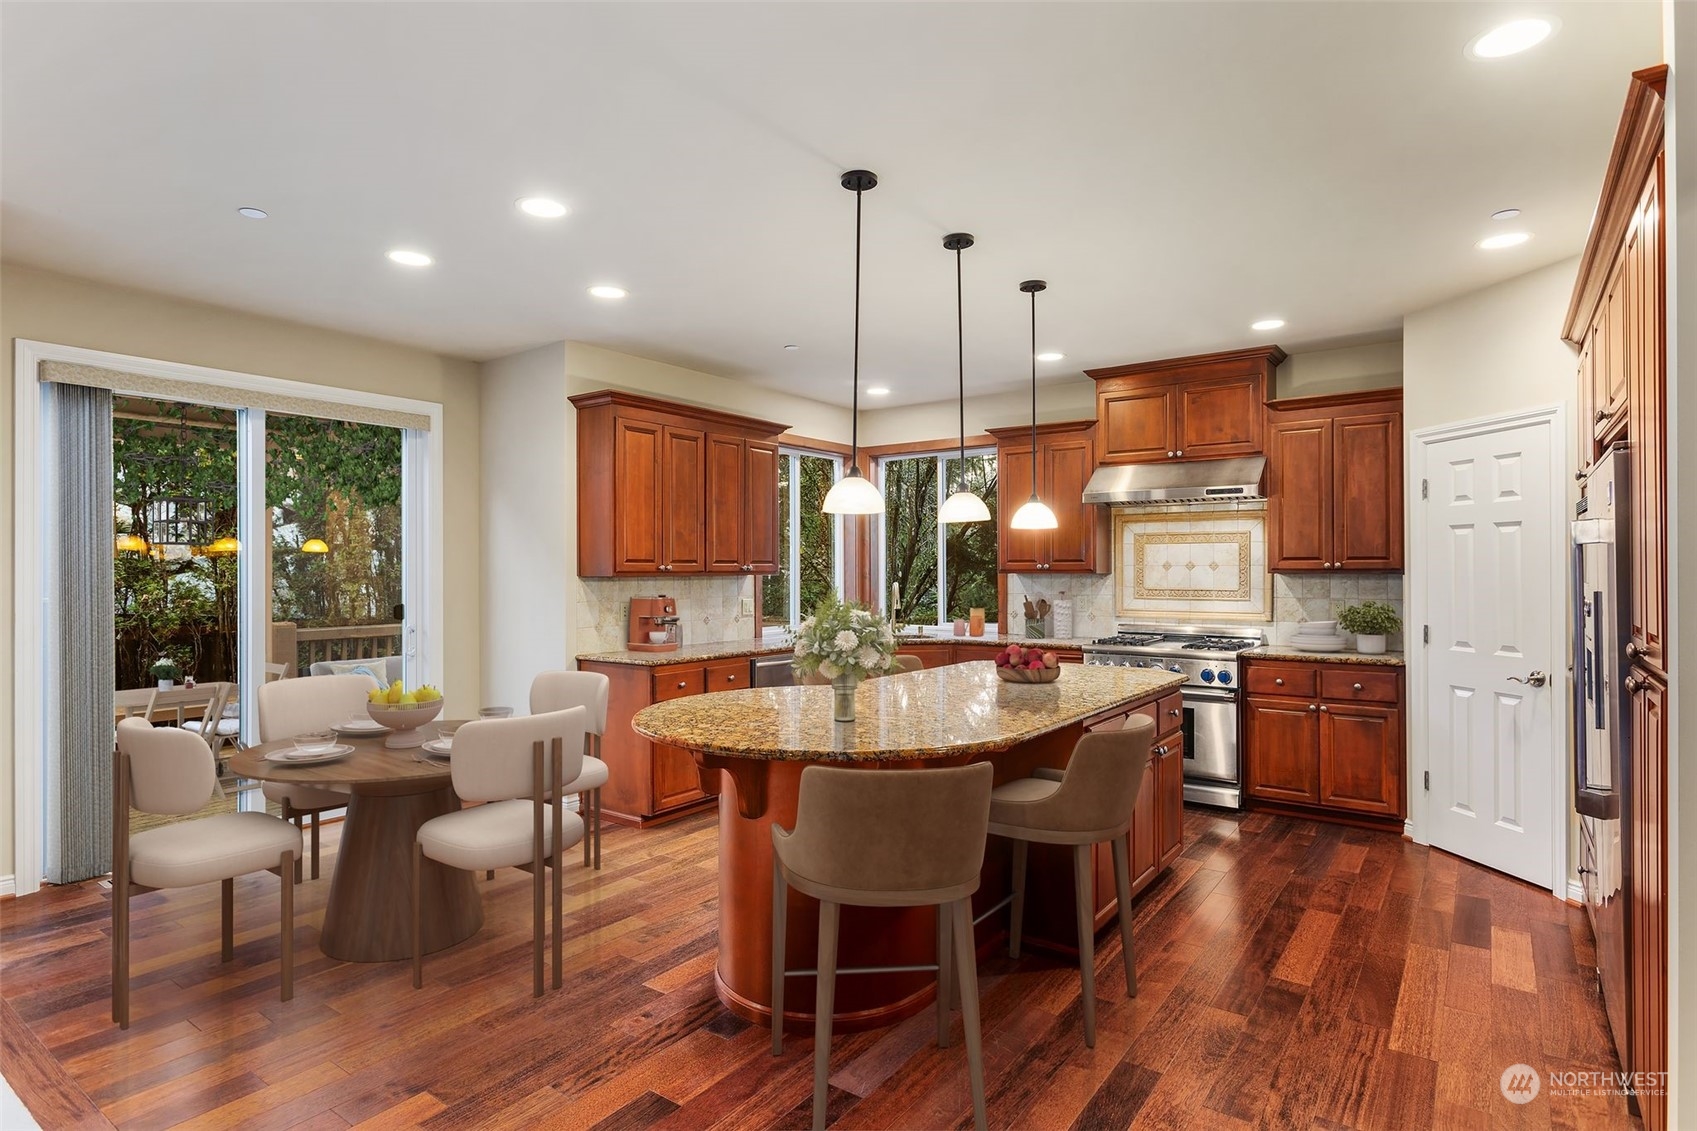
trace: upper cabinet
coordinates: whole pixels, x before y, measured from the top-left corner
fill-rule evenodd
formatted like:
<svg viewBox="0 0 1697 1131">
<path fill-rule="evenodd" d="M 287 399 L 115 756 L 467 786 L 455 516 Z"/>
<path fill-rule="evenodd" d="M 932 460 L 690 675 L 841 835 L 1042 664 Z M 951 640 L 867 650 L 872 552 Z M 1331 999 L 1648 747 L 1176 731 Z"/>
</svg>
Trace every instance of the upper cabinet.
<svg viewBox="0 0 1697 1131">
<path fill-rule="evenodd" d="M 1259 454 L 1263 449 L 1266 399 L 1276 367 L 1285 360 L 1285 352 L 1275 346 L 1104 368 L 1086 371 L 1097 383 L 1098 457 L 1105 464 L 1148 462 L 1173 459 L 1207 459 Z"/>
<path fill-rule="evenodd" d="M 578 514 L 579 576 L 596 577 L 714 573 L 769 573 L 777 571 L 778 513 L 778 436 L 787 426 L 608 390 L 570 397 L 578 416 Z"/>
<path fill-rule="evenodd" d="M 1083 501 L 1083 489 L 1099 463 L 1096 441 L 1099 426 L 1091 420 L 1039 425 L 1035 452 L 1037 492 L 1058 518 L 1055 530 L 1016 530 L 1009 527 L 1013 514 L 1030 498 L 1034 460 L 1030 426 L 989 429 L 997 441 L 998 495 L 998 569 L 1003 572 L 1105 572 L 1111 567 L 1106 509 Z"/>
<path fill-rule="evenodd" d="M 1276 401 L 1268 405 L 1269 568 L 1276 572 L 1319 570 L 1401 570 L 1404 564 L 1401 389 L 1385 389 L 1353 394 Z"/>
</svg>

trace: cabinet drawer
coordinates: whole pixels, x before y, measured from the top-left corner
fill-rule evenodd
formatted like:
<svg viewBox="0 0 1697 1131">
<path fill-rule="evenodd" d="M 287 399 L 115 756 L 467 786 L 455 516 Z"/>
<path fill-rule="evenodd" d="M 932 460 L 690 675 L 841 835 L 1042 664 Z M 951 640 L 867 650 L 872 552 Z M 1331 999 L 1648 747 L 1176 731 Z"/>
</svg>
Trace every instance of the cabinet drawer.
<svg viewBox="0 0 1697 1131">
<path fill-rule="evenodd" d="M 1317 671 L 1313 666 L 1290 664 L 1266 664 L 1254 662 L 1244 668 L 1244 687 L 1248 694 L 1300 697 L 1312 697 L 1318 692 Z"/>
<path fill-rule="evenodd" d="M 1163 697 L 1155 703 L 1146 705 L 1131 712 L 1131 716 L 1140 716 L 1148 718 L 1155 724 L 1155 735 L 1159 738 L 1181 728 L 1183 719 L 1183 705 L 1182 692 L 1176 691 Z"/>
<path fill-rule="evenodd" d="M 742 689 L 752 686 L 750 661 L 746 659 L 737 659 L 711 663 L 704 666 L 705 690 L 710 692 Z M 674 686 L 679 681 L 675 679 L 671 681 Z"/>
<path fill-rule="evenodd" d="M 702 693 L 706 690 L 705 669 L 702 665 L 692 665 L 661 668 L 654 673 L 653 702 L 659 702 Z"/>
<path fill-rule="evenodd" d="M 1322 698 L 1336 702 L 1369 702 L 1395 705 L 1399 701 L 1399 675 L 1393 671 L 1369 670 L 1346 665 L 1328 667 L 1321 672 L 1320 693 Z"/>
</svg>

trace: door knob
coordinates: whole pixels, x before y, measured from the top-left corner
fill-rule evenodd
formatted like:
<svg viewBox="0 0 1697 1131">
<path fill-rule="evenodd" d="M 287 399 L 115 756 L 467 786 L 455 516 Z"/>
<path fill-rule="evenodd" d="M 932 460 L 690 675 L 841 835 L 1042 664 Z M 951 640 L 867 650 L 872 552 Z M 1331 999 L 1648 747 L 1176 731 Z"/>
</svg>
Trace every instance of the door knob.
<svg viewBox="0 0 1697 1131">
<path fill-rule="evenodd" d="M 1508 677 L 1510 681 L 1524 684 L 1536 688 L 1544 686 L 1548 680 L 1547 674 L 1542 671 L 1535 670 L 1526 677 Z"/>
</svg>

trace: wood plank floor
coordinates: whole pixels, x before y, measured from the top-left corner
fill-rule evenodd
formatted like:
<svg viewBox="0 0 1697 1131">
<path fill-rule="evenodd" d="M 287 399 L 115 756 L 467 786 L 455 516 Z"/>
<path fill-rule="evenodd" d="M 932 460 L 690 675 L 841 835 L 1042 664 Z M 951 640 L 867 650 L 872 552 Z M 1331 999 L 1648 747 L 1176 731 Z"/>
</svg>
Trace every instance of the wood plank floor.
<svg viewBox="0 0 1697 1131">
<path fill-rule="evenodd" d="M 0 1026 L 7 1076 L 44 1126 L 344 1127 L 790 1128 L 808 1125 L 812 1040 L 794 1036 L 774 1061 L 765 1031 L 726 1012 L 713 995 L 716 824 L 708 814 L 669 827 L 607 831 L 601 873 L 569 868 L 565 990 L 530 998 L 528 876 L 510 869 L 483 883 L 487 925 L 472 941 L 426 960 L 425 989 L 412 991 L 407 966 L 337 963 L 316 950 L 327 880 L 300 888 L 295 1000 L 278 1002 L 275 877 L 239 879 L 236 959 L 218 962 L 218 886 L 135 899 L 132 1030 L 121 1032 L 109 1022 L 109 891 L 95 881 L 0 904 Z M 1591 1128 L 1636 1126 L 1619 1097 L 1552 1096 L 1513 1106 L 1498 1091 L 1503 1068 L 1521 1061 L 1540 1071 L 1617 1069 L 1590 968 L 1593 946 L 1584 914 L 1516 881 L 1384 834 L 1272 817 L 1187 810 L 1184 857 L 1136 902 L 1139 998 L 1125 998 L 1116 931 L 1104 932 L 1097 951 L 1098 1047 L 1083 1047 L 1078 972 L 1043 957 L 986 957 L 980 965 L 989 1119 L 993 1127 Z M 830 1116 L 842 1128 L 969 1128 L 970 1111 L 962 1043 L 938 1049 L 927 1012 L 893 1029 L 839 1037 L 834 1048 Z"/>
</svg>

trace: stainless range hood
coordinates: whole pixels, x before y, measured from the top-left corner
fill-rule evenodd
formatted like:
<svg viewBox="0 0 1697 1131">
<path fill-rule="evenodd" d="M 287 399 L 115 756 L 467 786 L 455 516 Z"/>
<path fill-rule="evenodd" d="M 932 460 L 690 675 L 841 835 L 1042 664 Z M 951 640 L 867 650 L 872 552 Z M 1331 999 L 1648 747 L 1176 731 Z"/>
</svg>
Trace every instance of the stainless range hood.
<svg viewBox="0 0 1697 1131">
<path fill-rule="evenodd" d="M 1226 459 L 1111 465 L 1099 467 L 1085 486 L 1083 497 L 1084 503 L 1144 505 L 1264 499 L 1265 456 Z"/>
</svg>

